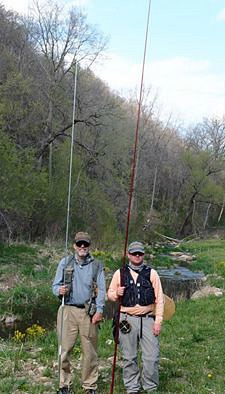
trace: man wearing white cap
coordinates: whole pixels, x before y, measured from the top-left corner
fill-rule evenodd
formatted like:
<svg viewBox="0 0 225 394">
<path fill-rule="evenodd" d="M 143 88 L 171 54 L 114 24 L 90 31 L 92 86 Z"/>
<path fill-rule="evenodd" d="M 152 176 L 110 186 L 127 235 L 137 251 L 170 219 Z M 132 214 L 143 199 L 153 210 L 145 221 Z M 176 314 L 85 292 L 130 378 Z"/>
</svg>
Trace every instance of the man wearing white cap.
<svg viewBox="0 0 225 394">
<path fill-rule="evenodd" d="M 109 286 L 108 297 L 111 301 L 120 301 L 121 307 L 119 330 L 119 342 L 121 347 L 123 358 L 123 376 L 124 384 L 128 394 L 138 394 L 142 384 L 143 389 L 148 393 L 156 390 L 159 383 L 159 344 L 158 337 L 160 333 L 163 318 L 164 302 L 163 292 L 160 279 L 156 271 L 144 262 L 145 251 L 144 246 L 141 242 L 136 241 L 129 244 L 127 254 L 129 261 L 123 268 L 116 271 Z M 141 349 L 143 369 L 141 374 L 138 366 L 137 353 L 139 344 Z"/>
</svg>

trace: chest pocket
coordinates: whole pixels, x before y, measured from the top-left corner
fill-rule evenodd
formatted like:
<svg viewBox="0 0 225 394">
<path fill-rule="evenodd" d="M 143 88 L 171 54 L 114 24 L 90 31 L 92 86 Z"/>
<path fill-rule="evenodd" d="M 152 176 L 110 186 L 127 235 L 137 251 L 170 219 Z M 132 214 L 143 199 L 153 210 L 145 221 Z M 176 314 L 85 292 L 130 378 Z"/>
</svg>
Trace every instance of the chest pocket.
<svg viewBox="0 0 225 394">
<path fill-rule="evenodd" d="M 136 286 L 132 277 L 130 273 L 129 269 L 126 269 L 124 273 L 124 282 L 123 284 L 125 288 L 123 297 L 122 302 L 122 303 L 124 306 L 128 306 L 135 305 L 136 303 Z"/>
<path fill-rule="evenodd" d="M 143 305 L 147 305 L 152 304 L 155 302 L 155 297 L 154 290 L 150 281 L 140 275 L 139 276 L 139 280 L 141 292 L 139 304 L 143 306 Z"/>
</svg>

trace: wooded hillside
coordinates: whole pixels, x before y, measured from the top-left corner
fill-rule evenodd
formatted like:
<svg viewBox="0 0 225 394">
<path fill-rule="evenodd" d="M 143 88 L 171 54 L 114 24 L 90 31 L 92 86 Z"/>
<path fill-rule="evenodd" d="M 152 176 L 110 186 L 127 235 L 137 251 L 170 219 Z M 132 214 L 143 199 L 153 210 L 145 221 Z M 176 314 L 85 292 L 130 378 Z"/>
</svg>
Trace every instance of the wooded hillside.
<svg viewBox="0 0 225 394">
<path fill-rule="evenodd" d="M 88 17 L 77 8 L 73 8 L 62 18 L 62 11 L 59 5 L 53 3 L 42 8 L 37 3 L 29 18 L 25 18 L 0 6 L 0 188 L 0 240 L 55 240 L 64 240 L 67 204 L 70 147 L 75 67 L 78 63 L 74 152 L 71 203 L 70 233 L 83 229 L 90 231 L 96 243 L 106 247 L 123 238 L 125 230 L 137 108 L 136 97 L 125 99 L 111 91 L 91 70 L 91 65 L 104 54 L 108 42 L 104 36 L 88 23 Z M 154 230 L 173 236 L 185 236 L 203 231 L 209 226 L 223 226 L 225 221 L 223 212 L 225 199 L 225 119 L 204 119 L 201 123 L 181 131 L 169 122 L 163 123 L 156 114 L 155 101 L 151 102 L 146 88 L 142 106 L 131 225 L 130 234 L 149 241 Z"/>
</svg>

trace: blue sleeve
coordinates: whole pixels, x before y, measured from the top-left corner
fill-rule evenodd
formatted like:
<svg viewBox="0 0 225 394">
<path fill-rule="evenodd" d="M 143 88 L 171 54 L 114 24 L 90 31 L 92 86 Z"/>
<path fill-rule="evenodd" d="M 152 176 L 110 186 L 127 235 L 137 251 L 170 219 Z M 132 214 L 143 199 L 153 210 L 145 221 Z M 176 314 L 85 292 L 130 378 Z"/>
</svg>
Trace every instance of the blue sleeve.
<svg viewBox="0 0 225 394">
<path fill-rule="evenodd" d="M 96 299 L 96 304 L 97 312 L 102 313 L 105 305 L 105 300 L 106 290 L 105 279 L 104 270 L 102 266 L 101 266 L 98 273 L 97 278 L 97 283 L 98 293 Z"/>
<path fill-rule="evenodd" d="M 63 258 L 59 263 L 57 269 L 54 280 L 52 286 L 52 291 L 55 296 L 59 296 L 59 287 L 63 285 L 63 275 L 65 264 L 65 258 Z"/>
</svg>

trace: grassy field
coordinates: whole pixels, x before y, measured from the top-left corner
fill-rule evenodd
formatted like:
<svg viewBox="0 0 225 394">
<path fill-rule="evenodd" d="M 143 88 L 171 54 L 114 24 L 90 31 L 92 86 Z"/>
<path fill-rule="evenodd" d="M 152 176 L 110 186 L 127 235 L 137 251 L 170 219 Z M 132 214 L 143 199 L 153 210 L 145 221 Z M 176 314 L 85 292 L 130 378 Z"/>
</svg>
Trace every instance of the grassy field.
<svg viewBox="0 0 225 394">
<path fill-rule="evenodd" d="M 225 296 L 219 297 L 210 297 L 196 300 L 180 301 L 176 306 L 176 313 L 170 321 L 164 322 L 161 336 L 160 383 L 157 393 L 197 393 L 210 393 L 221 394 L 225 393 Z M 43 330 L 40 326 L 31 326 L 26 331 L 19 333 L 13 338 L 6 340 L 0 340 L 0 393 L 20 394 L 24 393 L 35 394 L 51 394 L 56 393 L 58 385 L 57 360 L 57 342 L 55 328 Z M 51 293 L 50 286 L 61 251 L 50 250 L 45 248 L 17 245 L 9 248 L 1 246 L 0 251 L 0 285 L 1 289 L 0 298 L 2 316 L 9 311 L 15 313 L 21 312 L 25 308 L 25 315 L 32 315 L 30 304 L 30 299 L 34 303 L 42 303 L 44 308 L 49 306 L 51 311 L 50 316 L 55 315 L 58 305 Z M 207 274 L 207 283 L 225 288 L 225 241 L 213 241 L 195 242 L 185 244 L 179 247 L 196 255 L 196 259 L 192 265 L 192 269 L 201 270 Z M 114 346 L 111 330 L 111 321 L 102 323 L 99 333 L 99 360 L 100 366 L 99 393 L 104 394 L 109 393 Z M 83 393 L 80 382 L 80 346 L 77 342 L 72 357 L 75 394 Z M 126 394 L 122 382 L 121 356 L 118 350 L 114 394 Z M 102 252 L 101 257 L 113 265 L 114 263 L 109 255 Z"/>
</svg>

